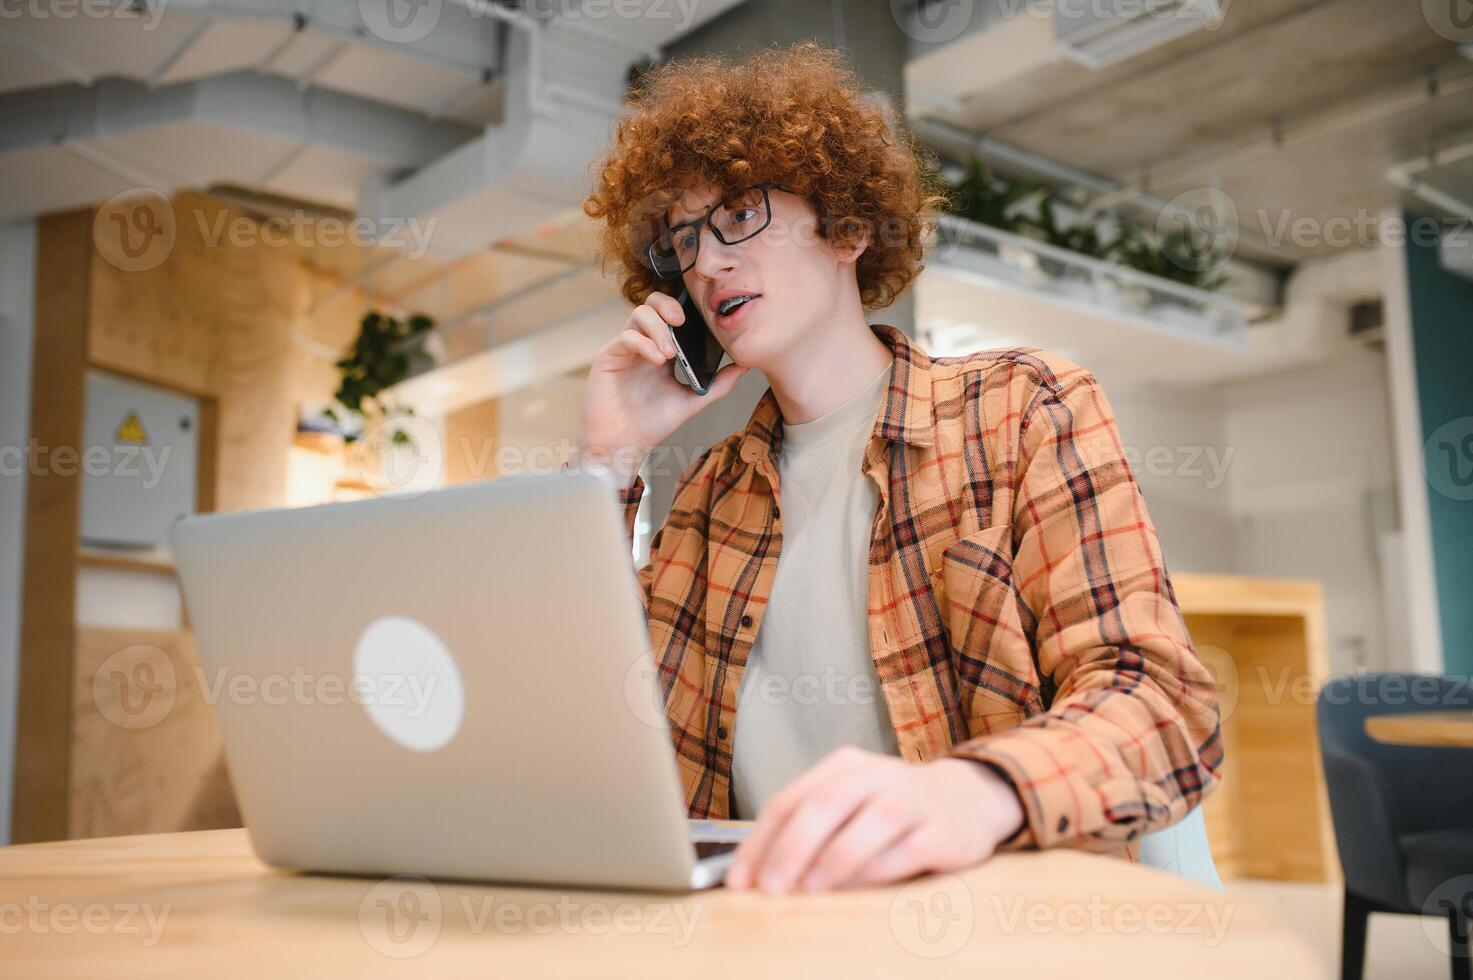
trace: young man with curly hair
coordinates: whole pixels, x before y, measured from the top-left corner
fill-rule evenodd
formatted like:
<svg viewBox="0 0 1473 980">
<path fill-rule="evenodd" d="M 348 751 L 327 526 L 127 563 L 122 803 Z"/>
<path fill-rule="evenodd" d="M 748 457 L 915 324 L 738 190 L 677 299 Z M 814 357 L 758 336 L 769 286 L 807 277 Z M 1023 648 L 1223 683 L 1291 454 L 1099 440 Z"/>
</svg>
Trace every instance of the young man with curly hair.
<svg viewBox="0 0 1473 980">
<path fill-rule="evenodd" d="M 780 891 L 865 885 L 974 865 L 1000 848 L 1073 846 L 1137 857 L 1139 836 L 1181 820 L 1217 783 L 1222 754 L 1214 680 L 1193 653 L 1144 503 L 1124 458 L 1113 415 L 1094 377 L 1073 363 L 1032 349 L 933 359 L 895 328 L 867 323 L 866 311 L 886 307 L 916 277 L 941 198 L 922 164 L 831 51 L 803 44 L 734 63 L 712 58 L 659 65 L 639 83 L 584 210 L 605 227 L 605 252 L 621 266 L 623 294 L 638 308 L 592 363 L 582 413 L 580 452 L 615 471 L 630 526 L 644 487 L 636 472 L 646 454 L 753 368 L 771 383 L 746 426 L 710 448 L 685 473 L 640 577 L 660 684 L 691 816 L 756 819 L 727 876 L 728 887 Z M 670 328 L 681 331 L 683 284 L 731 358 L 702 398 L 672 378 Z"/>
</svg>

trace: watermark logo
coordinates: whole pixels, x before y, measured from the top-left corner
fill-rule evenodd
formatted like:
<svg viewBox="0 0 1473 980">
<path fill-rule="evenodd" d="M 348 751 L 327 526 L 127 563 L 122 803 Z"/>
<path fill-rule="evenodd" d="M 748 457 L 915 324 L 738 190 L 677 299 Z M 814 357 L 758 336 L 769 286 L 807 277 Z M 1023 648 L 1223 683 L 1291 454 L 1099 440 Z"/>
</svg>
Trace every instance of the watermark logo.
<svg viewBox="0 0 1473 980">
<path fill-rule="evenodd" d="M 412 672 L 311 673 L 298 664 L 285 673 L 249 674 L 218 666 L 209 676 L 199 664 L 193 667 L 193 678 L 202 701 L 212 707 L 225 703 L 243 706 L 333 708 L 349 703 L 410 727 L 416 736 L 430 742 L 443 735 L 441 729 L 458 723 L 463 713 L 463 693 L 450 681 L 459 679 L 423 660 L 414 662 Z M 161 650 L 147 645 L 122 649 L 105 660 L 93 677 L 93 698 L 102 716 L 123 729 L 140 730 L 159 724 L 169 716 L 188 675 L 176 675 L 174 665 Z"/>
<path fill-rule="evenodd" d="M 462 890 L 453 901 L 445 901 L 435 884 L 415 875 L 397 875 L 374 884 L 361 900 L 358 913 L 360 932 L 370 947 L 387 958 L 406 959 L 420 956 L 432 948 L 447 928 L 457 935 L 481 936 L 491 931 L 504 935 L 643 935 L 667 937 L 677 949 L 692 942 L 705 909 L 703 902 L 684 899 L 658 902 L 609 901 L 578 895 L 560 894 L 554 899 L 502 899 L 480 890 Z"/>
<path fill-rule="evenodd" d="M 1204 947 L 1215 948 L 1222 943 L 1236 911 L 1235 903 L 1201 902 L 1117 902 L 1098 895 L 1075 901 L 1039 901 L 1016 895 L 1010 899 L 993 893 L 989 898 L 992 913 L 1002 933 L 1008 935 L 1023 933 L 1052 936 L 1165 935 L 1201 937 Z"/>
<path fill-rule="evenodd" d="M 353 464 L 362 483 L 379 493 L 401 499 L 415 499 L 438 487 L 444 472 L 445 458 L 442 436 L 434 423 L 420 416 L 397 413 L 369 424 L 354 445 Z"/>
<path fill-rule="evenodd" d="M 96 445 L 81 447 L 66 445 L 53 447 L 39 442 L 32 436 L 25 446 L 0 446 L 0 476 L 17 476 L 28 474 L 35 476 L 53 475 L 65 477 L 81 474 L 85 476 L 138 479 L 143 490 L 151 490 L 158 486 L 164 476 L 173 447 L 117 443 L 112 446 Z"/>
<path fill-rule="evenodd" d="M 1213 677 L 1216 690 L 1220 721 L 1225 722 L 1232 716 L 1238 703 L 1240 683 L 1238 670 L 1235 661 L 1229 652 L 1220 647 L 1209 645 L 1198 645 L 1195 649 L 1199 659 Z"/>
<path fill-rule="evenodd" d="M 1239 215 L 1235 204 L 1226 193 L 1214 187 L 1202 187 L 1185 191 L 1171 199 L 1157 216 L 1156 229 L 1162 249 L 1170 262 L 1185 270 L 1198 273 L 1213 272 L 1226 264 L 1236 250 L 1239 237 Z"/>
<path fill-rule="evenodd" d="M 23 902 L 14 901 L 0 902 L 0 936 L 25 934 L 40 935 L 74 935 L 81 933 L 97 936 L 105 935 L 137 937 L 144 948 L 153 948 L 160 940 L 173 906 L 169 904 L 156 905 L 132 903 L 50 903 L 31 895 Z"/>
<path fill-rule="evenodd" d="M 1473 938 L 1470 934 L 1470 925 L 1473 921 L 1473 874 L 1462 874 L 1442 882 L 1430 893 L 1423 903 L 1421 925 L 1430 943 L 1443 955 L 1468 957 Z M 1456 919 L 1454 913 L 1461 913 Z"/>
<path fill-rule="evenodd" d="M 658 678 L 658 671 L 647 657 L 641 656 L 634 661 L 626 672 L 624 680 L 624 692 L 626 703 L 631 711 L 640 722 L 651 728 L 665 728 L 667 724 L 666 713 Z"/>
<path fill-rule="evenodd" d="M 360 932 L 371 948 L 387 957 L 401 959 L 416 957 L 429 950 L 439 938 L 443 917 L 442 903 L 438 889 L 426 879 L 411 875 L 398 875 L 380 882 L 369 889 L 360 903 L 358 916 Z"/>
<path fill-rule="evenodd" d="M 1450 499 L 1461 501 L 1473 500 L 1473 415 L 1451 420 L 1438 427 L 1426 441 L 1423 454 L 1423 468 L 1428 482 L 1437 492 Z"/>
<path fill-rule="evenodd" d="M 111 265 L 123 272 L 149 271 L 161 265 L 171 254 L 176 240 L 176 222 L 173 207 L 167 196 L 156 190 L 145 188 L 132 188 L 115 195 L 100 206 L 94 216 L 93 239 L 99 254 Z"/>
<path fill-rule="evenodd" d="M 692 24 L 702 0 L 522 0 L 520 6 L 523 13 L 542 21 L 558 18 L 567 21 L 583 20 L 593 22 L 613 19 L 653 21 L 674 21 L 674 31 L 681 34 Z"/>
<path fill-rule="evenodd" d="M 363 248 L 379 248 L 396 252 L 406 258 L 419 259 L 429 253 L 438 218 L 357 216 L 349 218 L 328 214 L 314 214 L 301 209 L 260 219 L 226 209 L 193 209 L 194 224 L 200 240 L 206 247 L 213 248 L 225 244 L 239 248 L 265 247 L 270 248 L 337 248 L 347 245 Z"/>
<path fill-rule="evenodd" d="M 93 677 L 92 689 L 94 701 L 102 715 L 119 728 L 137 730 L 151 727 L 166 719 L 174 705 L 176 693 L 176 678 L 174 666 L 166 653 L 157 647 L 146 645 L 135 645 L 117 651 L 104 660 Z"/>
<path fill-rule="evenodd" d="M 428 36 L 438 23 L 442 9 L 442 0 L 358 0 L 359 11 L 365 25 L 371 33 L 383 40 L 392 43 L 414 43 Z"/>
<path fill-rule="evenodd" d="M 931 959 L 948 958 L 962 949 L 970 939 L 975 927 L 975 904 L 970 890 L 960 878 L 946 874 L 939 874 L 914 881 L 899 890 L 893 899 L 889 916 L 891 932 L 904 949 L 916 956 Z"/>
<path fill-rule="evenodd" d="M 1460 43 L 1473 42 L 1473 0 L 1422 0 L 1423 17 L 1434 32 L 1445 39 Z"/>
<path fill-rule="evenodd" d="M 0 21 L 22 19 L 43 21 L 48 20 L 70 21 L 80 18 L 87 20 L 118 20 L 141 21 L 141 31 L 151 32 L 159 26 L 171 0 L 81 0 L 0 0 Z"/>
<path fill-rule="evenodd" d="M 1450 241 L 1458 241 L 1457 235 L 1466 233 L 1470 223 L 1466 220 L 1455 220 L 1419 215 L 1407 223 L 1400 214 L 1384 214 L 1364 209 L 1326 217 L 1298 214 L 1291 209 L 1272 210 L 1260 208 L 1255 211 L 1258 232 L 1266 243 L 1274 247 L 1290 246 L 1302 249 L 1313 249 L 1325 246 L 1340 249 L 1353 247 L 1371 248 L 1383 245 L 1400 248 L 1409 243 L 1434 249 L 1447 236 Z"/>
<path fill-rule="evenodd" d="M 951 41 L 961 35 L 972 22 L 975 12 L 975 0 L 935 0 L 931 3 L 924 0 L 918 4 L 913 0 L 890 0 L 891 13 L 896 23 L 906 35 L 919 42 L 931 44 L 939 44 Z"/>
</svg>

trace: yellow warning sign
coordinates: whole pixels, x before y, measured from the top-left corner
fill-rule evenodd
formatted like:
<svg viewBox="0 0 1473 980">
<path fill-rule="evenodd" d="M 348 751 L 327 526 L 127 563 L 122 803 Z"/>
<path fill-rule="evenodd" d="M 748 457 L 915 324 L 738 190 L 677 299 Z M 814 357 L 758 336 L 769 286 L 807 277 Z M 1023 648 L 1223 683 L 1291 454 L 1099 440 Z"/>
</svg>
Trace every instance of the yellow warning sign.
<svg viewBox="0 0 1473 980">
<path fill-rule="evenodd" d="M 144 445 L 148 442 L 147 436 L 136 411 L 130 410 L 122 421 L 115 434 L 115 441 L 121 444 Z"/>
</svg>

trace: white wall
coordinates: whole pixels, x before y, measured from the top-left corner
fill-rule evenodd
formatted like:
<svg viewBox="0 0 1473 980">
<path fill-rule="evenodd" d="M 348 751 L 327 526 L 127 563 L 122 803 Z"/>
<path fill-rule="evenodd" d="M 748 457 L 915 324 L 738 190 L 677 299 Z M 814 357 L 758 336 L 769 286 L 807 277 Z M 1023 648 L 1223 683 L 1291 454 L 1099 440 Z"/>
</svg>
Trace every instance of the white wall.
<svg viewBox="0 0 1473 980">
<path fill-rule="evenodd" d="M 1225 404 L 1219 391 L 1204 387 L 1171 387 L 1114 381 L 1102 373 L 1098 378 L 1115 413 L 1126 454 L 1158 533 L 1169 572 L 1228 573 L 1234 571 L 1233 526 L 1228 477 L 1238 460 L 1225 428 Z"/>
<path fill-rule="evenodd" d="M 544 472 L 558 469 L 563 455 L 570 452 L 576 439 L 581 410 L 584 382 L 581 377 L 558 375 L 540 382 L 521 388 L 502 398 L 497 407 L 496 471 L 504 475 Z M 447 447 L 447 451 L 463 452 L 462 447 Z M 480 447 L 472 447 L 477 452 L 484 452 Z"/>
<path fill-rule="evenodd" d="M 26 472 L 16 465 L 15 448 L 25 447 L 29 432 L 31 354 L 34 329 L 34 273 L 36 228 L 34 220 L 0 223 L 0 452 L 10 449 L 0 460 L 0 846 L 9 842 L 15 750 L 16 697 L 18 685 L 21 570 L 24 539 Z"/>
<path fill-rule="evenodd" d="M 1405 646 L 1404 621 L 1385 607 L 1387 570 L 1396 566 L 1396 515 L 1392 442 L 1384 354 L 1352 346 L 1327 363 L 1226 385 L 1228 441 L 1237 451 L 1229 477 L 1233 505 L 1237 569 L 1241 574 L 1318 579 L 1324 585 L 1332 672 L 1397 665 Z"/>
</svg>

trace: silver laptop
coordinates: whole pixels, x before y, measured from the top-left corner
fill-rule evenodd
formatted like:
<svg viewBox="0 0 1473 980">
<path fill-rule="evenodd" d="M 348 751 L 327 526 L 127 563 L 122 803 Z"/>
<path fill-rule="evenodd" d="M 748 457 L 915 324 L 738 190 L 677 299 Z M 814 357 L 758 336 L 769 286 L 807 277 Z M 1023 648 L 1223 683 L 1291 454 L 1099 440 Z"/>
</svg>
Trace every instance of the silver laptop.
<svg viewBox="0 0 1473 980">
<path fill-rule="evenodd" d="M 201 663 L 201 681 L 221 724 L 229 769 L 255 851 L 269 865 L 322 871 L 679 890 L 719 884 L 742 828 L 689 820 L 657 686 L 626 533 L 610 485 L 595 474 L 514 477 L 408 497 L 189 518 L 175 525 L 173 544 Z"/>
</svg>

